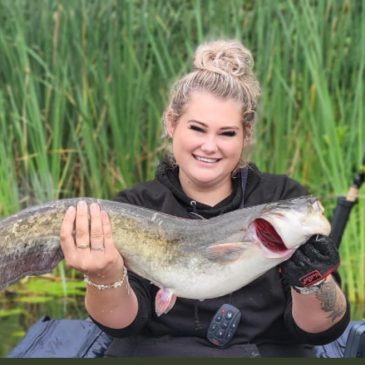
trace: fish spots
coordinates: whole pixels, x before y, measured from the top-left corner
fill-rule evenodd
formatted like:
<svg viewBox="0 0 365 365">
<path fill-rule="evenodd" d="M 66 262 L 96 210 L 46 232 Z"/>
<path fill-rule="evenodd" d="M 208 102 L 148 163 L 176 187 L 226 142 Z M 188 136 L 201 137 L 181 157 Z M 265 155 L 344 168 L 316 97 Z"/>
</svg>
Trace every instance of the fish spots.
<svg viewBox="0 0 365 365">
<path fill-rule="evenodd" d="M 157 212 L 155 213 L 154 213 L 150 219 L 150 223 L 156 227 L 159 234 L 164 234 L 164 228 L 163 226 L 164 222 L 162 218 L 161 220 L 161 215 Z"/>
<path fill-rule="evenodd" d="M 155 221 L 158 217 L 158 213 L 157 212 L 153 214 L 151 218 L 151 222 L 155 222 Z"/>
</svg>

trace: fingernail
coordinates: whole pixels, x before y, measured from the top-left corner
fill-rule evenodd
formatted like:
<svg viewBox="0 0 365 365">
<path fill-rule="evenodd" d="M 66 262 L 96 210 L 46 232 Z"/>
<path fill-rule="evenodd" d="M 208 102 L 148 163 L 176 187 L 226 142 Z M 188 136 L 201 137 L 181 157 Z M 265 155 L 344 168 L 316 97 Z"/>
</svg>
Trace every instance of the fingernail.
<svg viewBox="0 0 365 365">
<path fill-rule="evenodd" d="M 87 207 L 86 202 L 84 201 L 79 201 L 77 205 L 77 207 L 83 209 Z"/>
<path fill-rule="evenodd" d="M 73 213 L 75 211 L 75 207 L 73 206 L 69 206 L 71 207 L 68 207 L 66 212 L 69 213 Z"/>
<path fill-rule="evenodd" d="M 99 208 L 99 205 L 96 203 L 92 203 L 91 202 L 90 209 L 93 209 L 94 210 Z"/>
</svg>

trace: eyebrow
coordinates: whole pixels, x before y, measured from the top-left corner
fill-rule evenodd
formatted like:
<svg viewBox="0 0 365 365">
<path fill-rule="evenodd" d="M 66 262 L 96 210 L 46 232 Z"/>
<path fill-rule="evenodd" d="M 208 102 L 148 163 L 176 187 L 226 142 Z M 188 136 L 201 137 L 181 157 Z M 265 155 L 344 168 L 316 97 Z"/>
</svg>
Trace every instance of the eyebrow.
<svg viewBox="0 0 365 365">
<path fill-rule="evenodd" d="M 200 125 L 204 127 L 207 127 L 207 124 L 203 122 L 197 120 L 191 119 L 193 120 L 189 120 L 188 123 L 195 123 Z M 237 130 L 240 128 L 236 126 L 228 126 L 220 128 L 220 130 Z"/>
</svg>

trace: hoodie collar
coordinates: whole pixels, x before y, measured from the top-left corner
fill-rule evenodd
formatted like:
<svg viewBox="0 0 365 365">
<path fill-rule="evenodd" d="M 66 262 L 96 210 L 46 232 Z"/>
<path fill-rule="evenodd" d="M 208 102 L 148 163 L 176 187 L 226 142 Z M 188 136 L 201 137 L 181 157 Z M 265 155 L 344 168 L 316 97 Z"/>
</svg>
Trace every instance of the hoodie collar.
<svg viewBox="0 0 365 365">
<path fill-rule="evenodd" d="M 211 218 L 228 212 L 240 208 L 241 203 L 243 198 L 241 182 L 241 175 L 239 172 L 232 180 L 233 192 L 226 198 L 213 207 L 207 205 L 194 200 L 187 196 L 182 189 L 178 176 L 179 172 L 179 168 L 176 166 L 172 167 L 166 160 L 162 160 L 159 165 L 156 172 L 156 179 L 167 187 L 173 194 L 180 204 L 184 206 L 187 211 L 193 216 L 200 218 Z"/>
</svg>

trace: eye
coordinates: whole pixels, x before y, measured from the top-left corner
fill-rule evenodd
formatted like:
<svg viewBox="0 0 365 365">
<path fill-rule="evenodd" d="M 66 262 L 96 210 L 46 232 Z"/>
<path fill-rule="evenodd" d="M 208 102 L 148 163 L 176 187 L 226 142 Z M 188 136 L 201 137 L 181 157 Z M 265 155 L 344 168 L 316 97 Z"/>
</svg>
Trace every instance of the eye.
<svg viewBox="0 0 365 365">
<path fill-rule="evenodd" d="M 198 126 L 194 125 L 190 125 L 190 129 L 198 132 L 204 132 L 204 129 Z"/>
<path fill-rule="evenodd" d="M 222 135 L 228 137 L 232 137 L 236 136 L 237 132 L 236 134 L 236 131 L 232 131 L 234 130 L 230 131 L 226 131 L 222 133 Z"/>
</svg>

